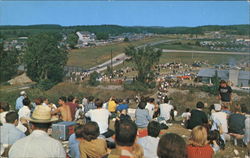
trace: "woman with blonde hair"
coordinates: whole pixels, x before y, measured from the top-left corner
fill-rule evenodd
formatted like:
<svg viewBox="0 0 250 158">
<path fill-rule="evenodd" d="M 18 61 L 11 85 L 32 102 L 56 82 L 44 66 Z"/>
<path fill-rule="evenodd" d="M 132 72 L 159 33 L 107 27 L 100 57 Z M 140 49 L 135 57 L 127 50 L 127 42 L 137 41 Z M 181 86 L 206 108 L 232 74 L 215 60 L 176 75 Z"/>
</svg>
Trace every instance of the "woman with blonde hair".
<svg viewBox="0 0 250 158">
<path fill-rule="evenodd" d="M 207 139 L 208 136 L 206 128 L 203 126 L 197 126 L 192 130 L 191 135 L 189 141 L 189 145 L 187 147 L 187 152 L 188 158 L 212 158 L 214 153 L 214 151 L 210 145 L 208 140 Z"/>
</svg>

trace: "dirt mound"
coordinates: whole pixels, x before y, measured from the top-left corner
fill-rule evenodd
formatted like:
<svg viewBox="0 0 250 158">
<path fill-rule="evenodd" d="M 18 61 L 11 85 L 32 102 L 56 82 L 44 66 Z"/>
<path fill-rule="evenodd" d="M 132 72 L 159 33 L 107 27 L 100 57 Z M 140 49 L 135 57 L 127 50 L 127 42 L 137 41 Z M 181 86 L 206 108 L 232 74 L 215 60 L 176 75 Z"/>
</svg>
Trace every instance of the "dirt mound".
<svg viewBox="0 0 250 158">
<path fill-rule="evenodd" d="M 8 83 L 10 83 L 12 85 L 20 85 L 33 82 L 26 74 L 27 73 L 23 73 L 23 74 L 16 77 L 8 81 Z"/>
</svg>

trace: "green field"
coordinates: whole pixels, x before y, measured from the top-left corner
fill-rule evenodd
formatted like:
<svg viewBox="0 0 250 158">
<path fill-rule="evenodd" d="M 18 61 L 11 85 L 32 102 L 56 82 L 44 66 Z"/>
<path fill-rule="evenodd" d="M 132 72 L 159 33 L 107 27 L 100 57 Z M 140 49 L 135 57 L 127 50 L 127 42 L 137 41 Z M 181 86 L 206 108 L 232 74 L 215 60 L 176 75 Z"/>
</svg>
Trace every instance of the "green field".
<svg viewBox="0 0 250 158">
<path fill-rule="evenodd" d="M 125 48 L 130 45 L 138 46 L 141 45 L 153 42 L 164 40 L 178 37 L 173 35 L 171 36 L 166 36 L 154 37 L 136 41 L 128 42 L 117 43 L 111 44 L 105 46 L 101 46 L 88 48 L 77 49 L 71 50 L 69 54 L 69 58 L 67 64 L 69 66 L 79 66 L 85 68 L 89 68 L 95 66 L 104 62 L 110 59 L 111 49 L 113 53 L 113 56 L 115 56 L 119 54 L 124 53 L 124 48 Z"/>
</svg>

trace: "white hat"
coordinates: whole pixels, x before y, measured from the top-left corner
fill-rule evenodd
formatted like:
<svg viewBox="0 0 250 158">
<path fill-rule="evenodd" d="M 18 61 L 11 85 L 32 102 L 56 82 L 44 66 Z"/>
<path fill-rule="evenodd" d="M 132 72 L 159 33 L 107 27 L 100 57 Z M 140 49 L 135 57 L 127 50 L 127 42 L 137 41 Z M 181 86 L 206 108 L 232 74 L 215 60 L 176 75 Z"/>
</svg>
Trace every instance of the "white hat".
<svg viewBox="0 0 250 158">
<path fill-rule="evenodd" d="M 220 111 L 221 109 L 221 105 L 219 104 L 214 104 L 215 111 Z"/>
<path fill-rule="evenodd" d="M 26 95 L 26 92 L 25 91 L 21 91 L 20 94 L 21 95 Z"/>
</svg>

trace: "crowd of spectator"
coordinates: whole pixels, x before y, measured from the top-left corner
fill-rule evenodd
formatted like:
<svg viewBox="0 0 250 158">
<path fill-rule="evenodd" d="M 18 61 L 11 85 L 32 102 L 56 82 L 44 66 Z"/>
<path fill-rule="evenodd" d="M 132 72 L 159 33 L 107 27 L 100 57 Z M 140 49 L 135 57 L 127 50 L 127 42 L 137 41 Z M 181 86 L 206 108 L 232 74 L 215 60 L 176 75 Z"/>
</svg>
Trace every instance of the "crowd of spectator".
<svg viewBox="0 0 250 158">
<path fill-rule="evenodd" d="M 184 113 L 179 116 L 183 118 L 179 123 L 185 128 L 191 131 L 189 139 L 187 140 L 175 133 L 168 133 L 169 123 L 176 123 L 175 118 L 177 111 L 170 98 L 166 96 L 163 98 L 163 102 L 156 102 L 153 97 L 141 97 L 138 101 L 136 109 L 130 109 L 128 100 L 124 99 L 118 99 L 113 96 L 105 101 L 92 96 L 84 97 L 81 101 L 73 96 L 63 97 L 58 98 L 58 105 L 49 102 L 48 98 L 41 97 L 37 98 L 33 101 L 30 100 L 26 93 L 22 91 L 16 101 L 15 110 L 10 110 L 10 105 L 3 102 L 0 103 L 0 114 L 1 124 L 0 129 L 1 137 L 0 141 L 1 147 L 1 155 L 13 158 L 21 157 L 26 158 L 48 157 L 61 158 L 69 157 L 76 158 L 178 158 L 211 158 L 216 153 L 225 149 L 226 144 L 231 143 L 236 146 L 247 147 L 249 152 L 250 132 L 250 110 L 244 105 L 236 105 L 232 108 L 230 99 L 231 91 L 229 87 L 225 87 L 224 82 L 221 82 L 222 87 L 218 88 L 221 102 L 211 105 L 209 113 L 204 112 L 204 103 L 201 101 L 197 102 L 196 109 L 191 109 L 187 108 Z M 69 148 L 69 152 L 65 150 L 60 141 L 51 137 L 49 132 L 52 125 L 63 121 L 79 123 L 74 128 L 75 132 L 69 138 L 68 144 Z M 114 123 L 112 128 L 111 122 Z M 246 153 L 248 157 L 250 153 Z"/>
</svg>

